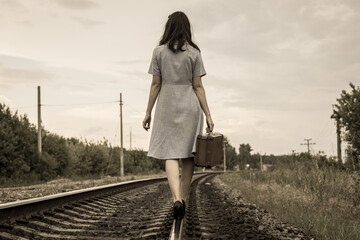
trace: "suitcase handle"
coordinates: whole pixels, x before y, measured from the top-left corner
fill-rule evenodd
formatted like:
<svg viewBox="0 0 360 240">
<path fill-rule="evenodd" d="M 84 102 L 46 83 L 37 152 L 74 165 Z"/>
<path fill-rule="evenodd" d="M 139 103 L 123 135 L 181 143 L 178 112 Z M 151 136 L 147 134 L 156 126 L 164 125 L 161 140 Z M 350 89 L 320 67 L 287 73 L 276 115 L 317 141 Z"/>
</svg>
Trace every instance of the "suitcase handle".
<svg viewBox="0 0 360 240">
<path fill-rule="evenodd" d="M 210 131 L 206 133 L 208 139 L 213 140 L 214 137 L 212 136 L 216 135 L 211 131 Z"/>
</svg>

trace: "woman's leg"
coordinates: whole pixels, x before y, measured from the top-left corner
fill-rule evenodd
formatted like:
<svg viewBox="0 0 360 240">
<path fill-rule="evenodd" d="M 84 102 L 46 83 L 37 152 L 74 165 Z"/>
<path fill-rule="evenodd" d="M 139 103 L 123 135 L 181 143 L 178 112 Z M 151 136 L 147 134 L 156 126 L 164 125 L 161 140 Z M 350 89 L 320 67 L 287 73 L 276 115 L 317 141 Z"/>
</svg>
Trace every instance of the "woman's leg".
<svg viewBox="0 0 360 240">
<path fill-rule="evenodd" d="M 186 201 L 186 199 L 189 193 L 190 186 L 192 179 L 194 167 L 194 161 L 193 157 L 190 158 L 182 159 L 182 171 L 181 175 L 180 192 L 180 197 Z"/>
<path fill-rule="evenodd" d="M 166 173 L 169 184 L 173 197 L 173 201 L 175 202 L 180 200 L 180 190 L 179 171 L 179 161 L 177 160 L 172 160 L 168 159 L 170 160 L 166 160 Z"/>
</svg>

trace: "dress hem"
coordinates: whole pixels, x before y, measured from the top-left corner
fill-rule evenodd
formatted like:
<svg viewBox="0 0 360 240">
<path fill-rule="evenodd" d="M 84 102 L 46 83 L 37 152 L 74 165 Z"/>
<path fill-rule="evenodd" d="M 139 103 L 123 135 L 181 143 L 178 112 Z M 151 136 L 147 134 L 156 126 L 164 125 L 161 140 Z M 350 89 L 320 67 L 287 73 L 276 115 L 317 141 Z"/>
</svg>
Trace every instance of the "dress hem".
<svg viewBox="0 0 360 240">
<path fill-rule="evenodd" d="M 188 158 L 195 157 L 195 154 L 192 153 L 192 156 L 180 157 L 159 157 L 152 155 L 147 155 L 147 157 L 150 157 L 162 160 L 176 160 Z"/>
</svg>

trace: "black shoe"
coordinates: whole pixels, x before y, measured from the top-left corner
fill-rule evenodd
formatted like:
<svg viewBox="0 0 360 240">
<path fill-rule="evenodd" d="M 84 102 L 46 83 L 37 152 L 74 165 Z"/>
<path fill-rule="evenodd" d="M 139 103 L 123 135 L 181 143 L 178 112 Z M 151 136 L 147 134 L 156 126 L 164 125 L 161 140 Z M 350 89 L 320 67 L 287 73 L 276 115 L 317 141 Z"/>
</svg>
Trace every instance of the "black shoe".
<svg viewBox="0 0 360 240">
<path fill-rule="evenodd" d="M 183 205 L 180 201 L 176 201 L 173 206 L 173 209 L 174 219 L 182 219 L 183 217 Z"/>
</svg>

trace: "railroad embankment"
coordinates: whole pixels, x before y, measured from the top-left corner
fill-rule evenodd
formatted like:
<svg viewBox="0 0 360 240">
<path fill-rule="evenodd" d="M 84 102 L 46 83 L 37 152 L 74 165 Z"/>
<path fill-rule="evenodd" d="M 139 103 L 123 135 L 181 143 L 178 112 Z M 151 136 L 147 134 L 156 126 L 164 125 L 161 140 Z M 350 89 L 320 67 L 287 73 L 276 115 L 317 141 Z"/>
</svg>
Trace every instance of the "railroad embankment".
<svg viewBox="0 0 360 240">
<path fill-rule="evenodd" d="M 329 166 L 319 166 L 311 162 L 294 162 L 283 164 L 280 163 L 267 171 L 251 170 L 242 170 L 238 172 L 225 174 L 217 177 L 228 186 L 239 191 L 239 194 L 248 201 L 266 210 L 283 221 L 287 222 L 300 228 L 306 233 L 316 237 L 314 239 L 360 239 L 360 177 L 359 173 L 350 172 L 342 170 Z"/>
</svg>

